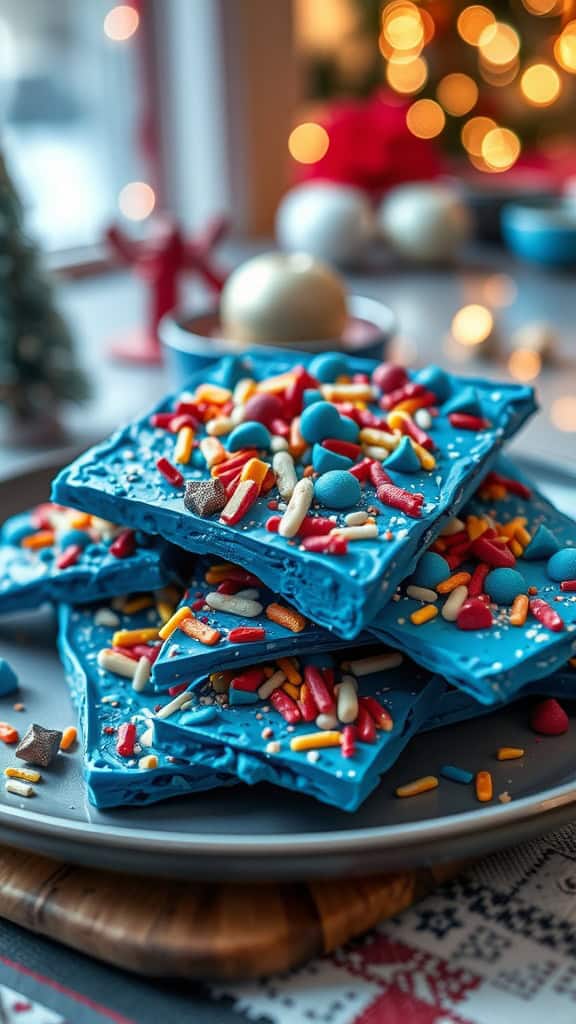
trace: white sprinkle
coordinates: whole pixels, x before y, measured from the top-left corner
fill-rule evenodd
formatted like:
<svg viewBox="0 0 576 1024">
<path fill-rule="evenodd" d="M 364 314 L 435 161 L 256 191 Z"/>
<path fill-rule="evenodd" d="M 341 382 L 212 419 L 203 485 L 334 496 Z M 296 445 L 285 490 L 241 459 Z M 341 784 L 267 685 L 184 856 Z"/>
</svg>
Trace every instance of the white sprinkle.
<svg viewBox="0 0 576 1024">
<path fill-rule="evenodd" d="M 425 409 L 419 409 L 415 411 L 414 418 L 415 423 L 423 430 L 428 430 L 432 425 L 432 418 L 429 412 Z"/>
<path fill-rule="evenodd" d="M 212 609 L 243 617 L 252 618 L 259 616 L 263 610 L 263 606 L 259 602 L 252 599 L 243 598 L 238 595 L 229 595 L 217 592 L 211 592 L 206 595 L 206 604 Z"/>
<path fill-rule="evenodd" d="M 308 761 L 313 764 L 318 762 L 320 755 L 317 750 L 312 750 L 307 752 L 306 757 Z"/>
<path fill-rule="evenodd" d="M 15 779 L 10 779 L 5 785 L 5 791 L 12 794 L 24 797 L 31 797 L 35 795 L 35 791 L 32 785 Z"/>
<path fill-rule="evenodd" d="M 110 608 L 103 607 L 97 610 L 94 615 L 93 621 L 95 626 L 115 628 L 120 624 L 119 616 Z"/>
<path fill-rule="evenodd" d="M 347 514 L 345 517 L 345 524 L 350 527 L 361 526 L 366 522 L 369 517 L 367 512 L 363 510 L 358 510 Z"/>
<path fill-rule="evenodd" d="M 132 680 L 132 686 L 133 690 L 139 693 L 145 689 L 150 678 L 151 670 L 151 665 L 149 659 L 143 655 L 137 663 L 136 670 Z"/>
<path fill-rule="evenodd" d="M 431 603 L 438 601 L 438 595 L 435 591 L 428 588 L 415 585 L 409 585 L 406 590 L 407 597 L 416 600 Z"/>
<path fill-rule="evenodd" d="M 353 675 L 357 677 L 361 677 L 379 671 L 384 671 L 396 668 L 403 663 L 403 655 L 398 652 L 388 652 L 383 654 L 356 660 L 350 662 L 350 670 Z"/>
<path fill-rule="evenodd" d="M 364 525 L 340 527 L 336 527 L 330 531 L 330 536 L 338 536 L 346 539 L 350 541 L 358 540 L 373 539 L 378 537 L 378 526 L 374 523 L 365 523 Z"/>
<path fill-rule="evenodd" d="M 265 749 L 267 754 L 275 754 L 280 752 L 281 746 L 280 741 L 272 741 L 267 744 Z"/>
</svg>

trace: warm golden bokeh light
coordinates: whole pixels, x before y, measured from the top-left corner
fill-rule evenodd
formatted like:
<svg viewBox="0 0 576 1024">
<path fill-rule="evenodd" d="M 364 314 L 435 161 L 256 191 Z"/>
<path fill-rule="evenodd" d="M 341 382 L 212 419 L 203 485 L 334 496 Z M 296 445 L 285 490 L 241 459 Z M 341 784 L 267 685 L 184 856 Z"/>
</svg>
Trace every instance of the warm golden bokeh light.
<svg viewBox="0 0 576 1024">
<path fill-rule="evenodd" d="M 483 297 L 488 305 L 500 308 L 512 305 L 517 297 L 518 289 L 514 280 L 505 273 L 491 275 L 485 280 L 482 290 Z"/>
<path fill-rule="evenodd" d="M 482 116 L 470 118 L 464 125 L 461 132 L 461 139 L 464 149 L 473 156 L 480 157 L 482 150 L 482 144 L 487 133 L 497 127 L 496 122 L 490 118 Z"/>
<path fill-rule="evenodd" d="M 122 42 L 128 40 L 138 29 L 140 17 L 137 10 L 133 7 L 129 5 L 119 5 L 112 8 L 105 16 L 103 27 L 105 35 L 111 40 L 117 42 Z"/>
<path fill-rule="evenodd" d="M 427 63 L 424 57 L 418 57 L 411 59 L 393 59 L 389 61 L 386 70 L 386 78 L 389 85 L 397 92 L 401 94 L 413 94 L 419 91 L 425 85 L 428 73 Z"/>
<path fill-rule="evenodd" d="M 554 16 L 561 13 L 563 4 L 563 0 L 522 0 L 523 5 L 528 12 L 537 16 Z"/>
<path fill-rule="evenodd" d="M 438 100 L 447 112 L 453 116 L 464 116 L 474 107 L 478 99 L 478 87 L 475 81 L 468 75 L 461 73 L 452 73 L 443 77 L 438 84 L 436 95 Z"/>
<path fill-rule="evenodd" d="M 479 66 L 480 75 L 487 84 L 496 87 L 503 87 L 512 83 L 518 74 L 520 67 L 520 62 L 518 57 L 509 65 L 503 66 L 487 64 L 480 57 Z"/>
<path fill-rule="evenodd" d="M 555 102 L 561 91 L 561 83 L 559 75 L 553 67 L 544 63 L 538 63 L 532 65 L 525 70 L 521 78 L 520 87 L 523 95 L 528 102 L 535 106 L 548 106 Z"/>
<path fill-rule="evenodd" d="M 428 45 L 434 37 L 436 29 L 436 26 L 434 20 L 429 12 L 424 9 L 420 9 L 419 13 L 422 20 L 423 30 L 423 39 L 422 41 L 424 46 Z"/>
<path fill-rule="evenodd" d="M 417 137 L 427 139 L 435 137 L 441 133 L 445 125 L 445 114 L 439 104 L 430 99 L 421 99 L 412 104 L 406 114 L 406 122 L 411 133 Z"/>
<path fill-rule="evenodd" d="M 325 128 L 315 122 L 304 122 L 294 128 L 288 139 L 288 148 L 293 159 L 300 163 L 309 164 L 319 161 L 326 153 L 329 147 L 329 137 Z"/>
<path fill-rule="evenodd" d="M 552 403 L 550 413 L 550 418 L 553 424 L 560 430 L 564 432 L 576 432 L 576 395 L 568 395 L 555 399 Z"/>
<path fill-rule="evenodd" d="M 521 382 L 528 382 L 533 380 L 540 374 L 542 363 L 541 357 L 538 352 L 527 349 L 520 348 L 511 353 L 508 362 L 508 369 L 511 376 L 515 379 Z"/>
<path fill-rule="evenodd" d="M 482 32 L 490 25 L 495 23 L 495 15 L 487 8 L 480 5 L 472 5 L 464 9 L 460 14 L 457 21 L 457 29 L 462 39 L 470 45 L 478 45 Z"/>
<path fill-rule="evenodd" d="M 385 8 L 382 19 L 382 33 L 387 43 L 396 51 L 411 51 L 423 45 L 424 37 L 424 24 L 418 8 L 413 3 L 400 1 L 393 3 Z"/>
<path fill-rule="evenodd" d="M 154 210 L 156 199 L 154 191 L 151 186 L 144 182 L 135 181 L 124 186 L 120 192 L 118 198 L 118 205 L 121 212 L 126 218 L 137 221 L 147 218 Z"/>
<path fill-rule="evenodd" d="M 478 43 L 483 61 L 489 64 L 500 66 L 507 66 L 515 60 L 519 53 L 520 41 L 518 34 L 512 26 L 502 22 L 494 22 L 482 30 Z"/>
<path fill-rule="evenodd" d="M 576 74 L 576 19 L 566 25 L 554 45 L 554 56 L 557 62 L 562 69 L 572 74 Z"/>
<path fill-rule="evenodd" d="M 485 136 L 482 142 L 481 155 L 491 169 L 499 171 L 505 171 L 512 167 L 518 158 L 521 148 L 520 138 L 514 132 L 509 129 L 497 127 L 489 131 Z"/>
<path fill-rule="evenodd" d="M 493 318 L 490 310 L 480 304 L 470 304 L 461 308 L 454 316 L 451 327 L 453 337 L 460 344 L 469 347 L 479 345 L 487 339 L 493 330 Z"/>
</svg>

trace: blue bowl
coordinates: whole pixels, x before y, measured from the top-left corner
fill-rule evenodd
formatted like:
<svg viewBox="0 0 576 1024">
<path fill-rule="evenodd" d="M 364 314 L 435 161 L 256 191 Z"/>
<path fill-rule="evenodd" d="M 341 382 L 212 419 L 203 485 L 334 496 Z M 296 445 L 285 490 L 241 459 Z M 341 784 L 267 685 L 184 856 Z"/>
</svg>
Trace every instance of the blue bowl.
<svg viewBox="0 0 576 1024">
<path fill-rule="evenodd" d="M 547 266 L 576 266 L 576 209 L 561 200 L 540 204 L 510 204 L 502 210 L 502 229 L 504 238 L 509 248 L 519 257 L 529 262 L 537 263 Z"/>
<path fill-rule="evenodd" d="M 186 380 L 191 374 L 225 355 L 235 354 L 246 350 L 248 346 L 223 338 L 218 312 L 212 310 L 205 313 L 182 317 L 169 315 L 161 321 L 159 335 L 173 380 L 178 384 Z M 388 343 L 397 331 L 396 317 L 390 308 L 376 299 L 354 295 L 348 297 L 349 321 L 342 337 L 329 341 L 310 341 L 282 346 L 293 353 L 296 360 L 299 352 L 316 352 L 330 350 L 339 350 L 355 356 L 382 360 Z M 274 350 L 279 346 L 257 346 L 264 352 Z"/>
</svg>

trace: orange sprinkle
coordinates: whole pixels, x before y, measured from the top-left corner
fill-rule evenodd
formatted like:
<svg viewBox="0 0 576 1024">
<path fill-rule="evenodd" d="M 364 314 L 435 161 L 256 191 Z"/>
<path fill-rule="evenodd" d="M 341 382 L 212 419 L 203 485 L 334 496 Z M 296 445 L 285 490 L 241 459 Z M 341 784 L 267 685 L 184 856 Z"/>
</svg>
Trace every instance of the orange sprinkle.
<svg viewBox="0 0 576 1024">
<path fill-rule="evenodd" d="M 53 546 L 55 539 L 55 535 L 53 531 L 49 530 L 41 530 L 34 534 L 24 537 L 21 542 L 21 546 L 30 550 L 37 550 Z"/>
<path fill-rule="evenodd" d="M 240 476 L 240 481 L 250 480 L 255 482 L 261 491 L 264 481 L 270 468 L 269 464 L 257 458 L 250 458 L 242 468 Z"/>
<path fill-rule="evenodd" d="M 195 401 L 211 403 L 217 406 L 225 404 L 232 396 L 232 392 L 228 389 L 214 384 L 204 383 L 197 388 L 195 394 Z"/>
<path fill-rule="evenodd" d="M 499 747 L 496 754 L 497 760 L 502 761 L 518 759 L 522 758 L 525 754 L 525 750 L 523 748 L 505 747 Z"/>
<path fill-rule="evenodd" d="M 429 403 L 425 396 L 423 397 L 417 397 L 406 399 L 400 402 L 394 407 L 394 411 L 403 411 L 411 414 L 417 411 L 418 409 L 426 407 Z"/>
<path fill-rule="evenodd" d="M 402 798 L 414 796 L 427 792 L 438 787 L 439 781 L 437 777 L 433 776 L 424 776 L 402 786 L 397 787 L 395 791 L 396 796 Z"/>
<path fill-rule="evenodd" d="M 303 476 L 308 477 L 312 477 L 314 474 L 314 467 L 311 465 L 309 465 L 304 468 Z"/>
<path fill-rule="evenodd" d="M 300 458 L 307 449 L 307 443 L 302 436 L 300 429 L 300 417 L 295 417 L 292 421 L 290 429 L 289 444 L 289 448 L 290 452 L 295 459 Z"/>
<path fill-rule="evenodd" d="M 524 549 L 518 540 L 514 539 L 509 542 L 509 546 L 510 550 L 515 557 L 518 558 L 522 557 Z"/>
<path fill-rule="evenodd" d="M 459 586 L 468 584 L 471 578 L 471 574 L 467 572 L 459 572 L 447 578 L 439 583 L 435 588 L 437 592 L 441 594 L 450 593 Z"/>
<path fill-rule="evenodd" d="M 480 771 L 476 773 L 475 784 L 476 796 L 479 802 L 488 802 L 492 800 L 493 796 L 493 781 L 490 772 L 486 771 Z"/>
<path fill-rule="evenodd" d="M 13 726 L 6 722 L 0 722 L 0 740 L 7 744 L 13 744 L 18 742 L 20 737 L 18 731 Z"/>
<path fill-rule="evenodd" d="M 206 624 L 203 623 L 194 616 L 190 615 L 179 622 L 178 628 L 188 636 L 207 646 L 213 646 L 217 644 L 221 638 L 220 632 Z"/>
<path fill-rule="evenodd" d="M 300 688 L 296 685 L 289 682 L 285 682 L 282 687 L 282 688 L 293 700 L 297 701 L 300 697 Z"/>
<path fill-rule="evenodd" d="M 529 606 L 529 599 L 527 595 L 523 594 L 518 594 L 513 602 L 509 619 L 511 626 L 523 626 L 526 622 Z"/>
<path fill-rule="evenodd" d="M 289 657 L 276 659 L 276 663 L 286 676 L 287 680 L 294 685 L 299 685 L 302 681 L 302 676 Z"/>
<path fill-rule="evenodd" d="M 410 619 L 413 624 L 418 625 L 424 624 L 433 619 L 438 615 L 438 608 L 432 604 L 422 606 L 410 615 Z"/>
<path fill-rule="evenodd" d="M 488 528 L 488 524 L 481 518 L 474 516 L 468 516 L 466 522 L 466 528 L 470 540 L 473 541 L 479 538 Z"/>
<path fill-rule="evenodd" d="M 268 619 L 286 628 L 295 633 L 301 632 L 306 628 L 307 622 L 305 617 L 293 609 L 281 605 L 277 603 L 270 603 L 266 609 L 266 615 Z"/>
<path fill-rule="evenodd" d="M 72 529 L 84 529 L 91 525 L 91 515 L 87 513 L 77 512 L 70 516 L 69 524 Z"/>
<path fill-rule="evenodd" d="M 257 384 L 257 391 L 272 394 L 281 394 L 292 383 L 294 376 L 292 372 L 269 378 Z"/>
<path fill-rule="evenodd" d="M 532 596 L 536 595 L 538 592 L 538 588 L 535 586 L 530 586 L 528 589 L 528 594 Z"/>
<path fill-rule="evenodd" d="M 515 537 L 519 543 L 525 547 L 529 545 L 532 539 L 531 534 L 521 525 L 516 531 Z"/>
<path fill-rule="evenodd" d="M 60 742 L 60 750 L 67 751 L 75 744 L 77 737 L 77 729 L 73 726 L 69 726 L 63 731 L 62 738 Z"/>
</svg>

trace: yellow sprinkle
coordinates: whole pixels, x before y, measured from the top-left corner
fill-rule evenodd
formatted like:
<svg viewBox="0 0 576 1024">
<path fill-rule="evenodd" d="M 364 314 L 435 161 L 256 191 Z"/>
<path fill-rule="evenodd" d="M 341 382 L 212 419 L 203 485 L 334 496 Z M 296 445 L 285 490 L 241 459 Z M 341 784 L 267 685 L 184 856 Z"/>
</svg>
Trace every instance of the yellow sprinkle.
<svg viewBox="0 0 576 1024">
<path fill-rule="evenodd" d="M 530 543 L 532 539 L 531 534 L 527 531 L 523 525 L 520 525 L 516 531 L 515 536 L 517 540 L 523 547 L 527 547 Z"/>
<path fill-rule="evenodd" d="M 364 428 L 360 431 L 359 438 L 361 443 L 365 445 L 384 448 L 387 451 L 392 451 L 397 447 L 401 439 L 401 435 L 391 433 L 374 428 Z"/>
<path fill-rule="evenodd" d="M 121 610 L 123 614 L 131 615 L 148 608 L 152 607 L 154 602 L 151 596 L 147 594 L 127 598 L 121 606 Z"/>
<path fill-rule="evenodd" d="M 163 625 L 158 632 L 159 639 L 166 640 L 175 631 L 178 626 L 184 619 L 192 617 L 192 612 L 190 608 L 186 606 L 183 606 L 170 617 Z"/>
<path fill-rule="evenodd" d="M 189 426 L 184 426 L 178 432 L 177 439 L 174 451 L 174 462 L 181 464 L 188 464 L 193 449 L 194 433 L 193 429 Z"/>
<path fill-rule="evenodd" d="M 490 772 L 486 771 L 480 771 L 476 773 L 475 784 L 476 796 L 479 802 L 488 802 L 492 800 L 493 796 L 493 781 Z"/>
<path fill-rule="evenodd" d="M 285 682 L 282 687 L 285 692 L 295 701 L 299 699 L 300 695 L 300 690 L 298 686 L 289 682 Z"/>
<path fill-rule="evenodd" d="M 169 621 L 175 612 L 175 606 L 167 601 L 159 600 L 156 604 L 156 610 L 163 625 Z"/>
<path fill-rule="evenodd" d="M 496 754 L 497 760 L 502 761 L 512 760 L 522 758 L 525 754 L 524 748 L 506 747 L 499 747 Z"/>
<path fill-rule="evenodd" d="M 439 784 L 438 777 L 430 775 L 416 779 L 409 783 L 396 788 L 395 792 L 396 796 L 401 798 L 415 796 L 437 788 Z"/>
<path fill-rule="evenodd" d="M 371 384 L 350 382 L 345 384 L 323 384 L 320 389 L 325 400 L 332 402 L 338 402 L 351 401 L 353 402 L 364 401 L 371 402 L 374 398 L 374 390 Z"/>
<path fill-rule="evenodd" d="M 143 629 L 125 630 L 120 630 L 114 633 L 112 643 L 113 647 L 124 646 L 132 646 L 136 644 L 145 643 L 159 638 L 159 632 L 157 628 L 141 628 Z"/>
<path fill-rule="evenodd" d="M 142 770 L 149 770 L 157 768 L 158 764 L 158 759 L 156 755 L 150 754 L 151 755 L 146 755 L 140 758 L 138 762 L 138 767 Z"/>
<path fill-rule="evenodd" d="M 473 541 L 479 538 L 488 528 L 488 524 L 483 520 L 475 516 L 468 516 L 466 522 L 466 527 L 470 541 Z"/>
<path fill-rule="evenodd" d="M 521 544 L 515 539 L 509 542 L 509 547 L 513 555 L 517 558 L 521 558 L 523 554 L 524 550 Z"/>
<path fill-rule="evenodd" d="M 62 738 L 60 742 L 60 749 L 67 752 L 75 743 L 77 739 L 77 729 L 73 726 L 69 726 L 63 731 Z"/>
<path fill-rule="evenodd" d="M 232 393 L 229 389 L 213 384 L 205 383 L 200 385 L 196 390 L 195 397 L 195 401 L 205 402 L 210 404 L 223 405 L 232 397 Z"/>
<path fill-rule="evenodd" d="M 234 389 L 233 396 L 234 405 L 244 405 L 248 400 L 256 391 L 256 382 L 250 378 L 243 378 L 239 380 Z"/>
<path fill-rule="evenodd" d="M 6 777 L 20 780 L 31 783 L 38 783 L 42 778 L 41 774 L 37 771 L 29 769 L 24 769 L 13 767 L 8 767 L 3 771 Z"/>
<path fill-rule="evenodd" d="M 70 527 L 74 529 L 83 529 L 91 524 L 91 515 L 87 513 L 76 512 L 70 516 L 69 523 Z"/>
<path fill-rule="evenodd" d="M 433 470 L 436 466 L 436 459 L 428 450 L 410 438 L 411 445 L 419 460 L 422 468 L 426 471 Z"/>
<path fill-rule="evenodd" d="M 294 378 L 293 371 L 269 378 L 257 384 L 257 391 L 272 394 L 281 393 L 293 382 Z"/>
<path fill-rule="evenodd" d="M 433 619 L 438 615 L 438 608 L 432 604 L 422 606 L 410 615 L 410 619 L 413 624 L 418 625 L 424 624 Z"/>
<path fill-rule="evenodd" d="M 295 737 L 290 742 L 290 748 L 294 751 L 305 751 L 324 748 L 340 746 L 342 733 L 338 730 L 327 730 Z"/>
<path fill-rule="evenodd" d="M 295 666 L 290 658 L 286 657 L 277 659 L 276 662 L 277 666 L 284 672 L 288 681 L 289 682 L 294 685 L 299 685 L 302 681 L 302 676 Z"/>
<path fill-rule="evenodd" d="M 256 482 L 260 489 L 264 480 L 270 467 L 269 464 L 257 458 L 251 458 L 242 468 L 240 476 L 241 481 L 250 480 Z"/>
<path fill-rule="evenodd" d="M 517 535 L 519 529 L 521 529 L 526 526 L 527 520 L 525 517 L 515 517 L 506 523 L 500 525 L 498 531 L 500 535 L 510 539 Z"/>
</svg>

